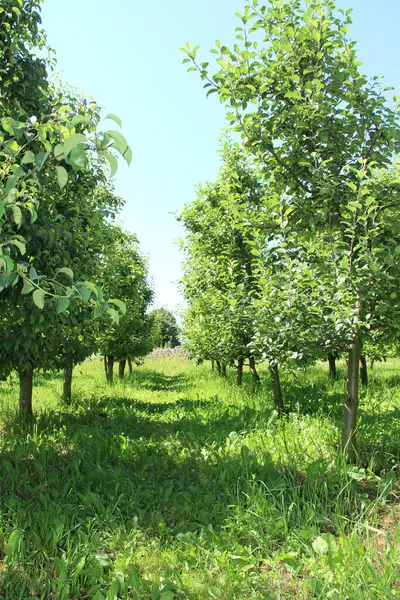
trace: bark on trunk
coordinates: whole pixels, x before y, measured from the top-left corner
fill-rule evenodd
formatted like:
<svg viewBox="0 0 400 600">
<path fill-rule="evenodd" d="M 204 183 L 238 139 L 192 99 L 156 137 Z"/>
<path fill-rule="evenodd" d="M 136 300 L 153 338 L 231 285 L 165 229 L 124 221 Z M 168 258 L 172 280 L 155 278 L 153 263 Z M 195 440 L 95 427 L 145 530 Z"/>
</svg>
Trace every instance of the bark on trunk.
<svg viewBox="0 0 400 600">
<path fill-rule="evenodd" d="M 226 365 L 227 364 L 222 364 L 221 367 L 221 376 L 225 378 L 227 376 Z"/>
<path fill-rule="evenodd" d="M 66 405 L 70 405 L 72 397 L 72 382 L 73 368 L 73 364 L 71 363 L 64 367 L 63 395 L 63 399 Z"/>
<path fill-rule="evenodd" d="M 344 415 L 342 437 L 342 448 L 349 460 L 354 461 L 356 454 L 356 426 L 357 420 L 358 398 L 359 376 L 359 366 L 361 350 L 361 343 L 360 339 L 356 338 L 353 343 L 349 351 L 348 358 L 347 386 L 344 407 Z"/>
<path fill-rule="evenodd" d="M 133 373 L 132 362 L 131 358 L 126 359 L 128 360 L 129 375 L 132 375 Z"/>
<path fill-rule="evenodd" d="M 337 377 L 336 362 L 336 358 L 333 354 L 329 354 L 328 356 L 329 368 L 329 375 L 331 379 L 336 379 Z"/>
<path fill-rule="evenodd" d="M 33 417 L 32 402 L 33 374 L 33 370 L 30 366 L 27 369 L 19 371 L 20 392 L 19 397 L 19 410 L 21 417 L 25 420 L 29 420 Z"/>
<path fill-rule="evenodd" d="M 113 356 L 107 356 L 107 382 L 110 384 L 114 383 L 113 382 L 114 368 L 114 362 L 115 360 Z"/>
<path fill-rule="evenodd" d="M 275 408 L 279 415 L 280 415 L 286 412 L 282 396 L 278 364 L 274 364 L 269 366 L 270 378 L 273 395 L 274 404 Z"/>
<path fill-rule="evenodd" d="M 255 361 L 254 357 L 250 357 L 249 360 L 250 371 L 253 379 L 253 383 L 256 388 L 260 385 L 260 378 L 257 372 L 256 367 Z"/>
<path fill-rule="evenodd" d="M 119 361 L 119 379 L 121 380 L 124 378 L 126 362 L 126 359 L 124 359 Z"/>
<path fill-rule="evenodd" d="M 237 370 L 236 382 L 238 386 L 241 386 L 242 385 L 243 377 L 243 372 L 244 358 L 242 357 L 241 357 L 238 359 Z"/>
<path fill-rule="evenodd" d="M 217 360 L 216 362 L 216 366 L 218 374 L 221 375 L 221 365 L 220 361 Z"/>
<path fill-rule="evenodd" d="M 104 355 L 104 369 L 107 382 L 108 380 L 108 376 L 107 361 L 107 357 L 108 356 Z"/>
<path fill-rule="evenodd" d="M 367 363 L 365 355 L 361 355 L 360 358 L 360 380 L 361 384 L 364 388 L 368 386 L 368 378 Z"/>
</svg>

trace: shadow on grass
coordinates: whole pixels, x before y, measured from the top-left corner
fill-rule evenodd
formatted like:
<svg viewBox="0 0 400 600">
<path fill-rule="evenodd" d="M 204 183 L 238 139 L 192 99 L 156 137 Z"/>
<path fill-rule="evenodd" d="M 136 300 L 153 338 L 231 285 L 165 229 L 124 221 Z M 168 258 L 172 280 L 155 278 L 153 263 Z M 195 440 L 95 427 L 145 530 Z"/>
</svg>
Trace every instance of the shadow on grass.
<svg viewBox="0 0 400 600">
<path fill-rule="evenodd" d="M 169 375 L 161 372 L 147 369 L 143 369 L 139 370 L 134 370 L 133 372 L 126 381 L 132 381 L 136 386 L 153 391 L 175 391 L 177 392 L 183 390 L 188 384 L 187 378 L 182 374 Z"/>
<path fill-rule="evenodd" d="M 73 410 L 47 411 L 39 416 L 27 436 L 18 423 L 10 421 L 3 435 L 3 451 L 0 457 L 0 504 L 4 522 L 12 523 L 12 530 L 22 531 L 31 545 L 35 539 L 34 554 L 30 555 L 28 542 L 21 560 L 26 565 L 35 564 L 44 577 L 55 578 L 54 556 L 61 557 L 84 542 L 86 583 L 74 597 L 84 597 L 83 591 L 104 578 L 103 568 L 95 558 L 100 552 L 104 563 L 104 548 L 108 548 L 110 537 L 149 546 L 155 539 L 162 547 L 176 543 L 177 536 L 205 535 L 216 545 L 221 535 L 257 551 L 261 540 L 265 547 L 277 549 L 289 532 L 307 521 L 316 536 L 319 531 L 339 532 L 337 514 L 342 510 L 346 519 L 351 519 L 351 510 L 358 511 L 356 499 L 357 482 L 349 481 L 346 504 L 339 508 L 337 500 L 346 483 L 339 469 L 335 470 L 322 458 L 310 464 L 305 472 L 299 472 L 296 468 L 275 463 L 269 454 L 256 455 L 243 444 L 239 433 L 267 426 L 273 409 L 259 410 L 223 404 L 215 400 L 196 400 L 185 396 L 187 381 L 183 375 L 169 376 L 154 372 L 144 371 L 133 375 L 135 384 L 149 390 L 168 389 L 184 394 L 181 399 L 163 403 L 144 402 L 127 397 L 107 397 L 75 406 Z M 336 403 L 340 404 L 337 390 L 328 382 L 322 388 L 294 380 L 285 382 L 285 392 L 293 407 L 300 406 L 304 412 L 315 412 L 320 409 L 334 416 Z M 30 597 L 33 583 L 27 567 L 5 573 L 4 589 L 21 589 L 21 598 Z M 398 411 L 381 420 L 382 430 L 390 430 L 399 415 Z M 378 425 L 371 414 L 363 423 L 372 436 Z M 37 582 L 35 591 L 38 596 L 44 589 L 44 579 Z M 261 517 L 254 521 L 255 512 Z"/>
</svg>

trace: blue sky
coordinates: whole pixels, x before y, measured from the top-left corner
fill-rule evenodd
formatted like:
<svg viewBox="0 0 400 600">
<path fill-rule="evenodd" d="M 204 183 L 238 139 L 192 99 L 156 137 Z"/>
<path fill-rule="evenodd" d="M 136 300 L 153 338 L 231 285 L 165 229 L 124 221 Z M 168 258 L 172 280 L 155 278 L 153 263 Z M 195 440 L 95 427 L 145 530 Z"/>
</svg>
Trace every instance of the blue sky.
<svg viewBox="0 0 400 600">
<path fill-rule="evenodd" d="M 215 178 L 219 164 L 217 139 L 224 124 L 224 112 L 215 96 L 206 99 L 197 73 L 187 73 L 180 48 L 188 41 L 200 47 L 205 58 L 217 38 L 229 44 L 234 38 L 234 30 L 238 23 L 234 13 L 242 10 L 245 0 L 154 0 L 150 2 L 129 0 L 45 0 L 42 16 L 49 44 L 57 50 L 58 69 L 65 81 L 91 96 L 109 112 L 117 114 L 123 121 L 123 131 L 133 150 L 133 161 L 129 168 L 121 164 L 115 179 L 116 192 L 125 199 L 126 205 L 120 220 L 124 227 L 137 234 L 143 251 L 150 257 L 150 271 L 155 283 L 157 305 L 176 309 L 181 300 L 176 283 L 180 276 L 180 252 L 174 241 L 184 234 L 172 214 L 194 197 L 196 184 Z M 392 85 L 400 94 L 399 45 L 400 0 L 337 0 L 337 7 L 354 9 L 351 37 L 358 41 L 358 53 L 366 75 L 384 75 L 387 85 Z"/>
</svg>

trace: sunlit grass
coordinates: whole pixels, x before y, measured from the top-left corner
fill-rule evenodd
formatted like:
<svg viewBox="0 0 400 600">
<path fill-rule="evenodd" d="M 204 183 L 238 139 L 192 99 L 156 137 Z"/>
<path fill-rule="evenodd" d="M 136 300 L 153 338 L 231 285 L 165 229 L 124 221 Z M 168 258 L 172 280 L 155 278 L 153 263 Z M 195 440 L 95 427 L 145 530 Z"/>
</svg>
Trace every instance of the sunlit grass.
<svg viewBox="0 0 400 600">
<path fill-rule="evenodd" d="M 375 367 L 370 376 L 370 389 L 362 394 L 359 437 L 360 445 L 359 466 L 345 466 L 339 453 L 344 367 L 339 365 L 339 380 L 331 383 L 324 365 L 282 374 L 283 391 L 292 413 L 280 421 L 273 412 L 266 372 L 261 368 L 263 385 L 254 393 L 248 374 L 241 389 L 235 387 L 233 368 L 226 381 L 211 372 L 209 365 L 196 366 L 182 357 L 157 357 L 134 369 L 134 375 L 111 387 L 106 384 L 101 360 L 88 361 L 76 369 L 73 406 L 66 408 L 61 403 L 61 376 L 37 375 L 34 399 L 36 421 L 28 431 L 14 417 L 17 399 L 16 379 L 1 384 L 1 443 L 0 596 L 8 600 L 33 598 L 72 599 L 226 599 L 334 598 L 339 599 L 398 598 L 397 468 L 400 444 L 398 411 L 400 404 L 400 373 L 397 361 Z"/>
</svg>

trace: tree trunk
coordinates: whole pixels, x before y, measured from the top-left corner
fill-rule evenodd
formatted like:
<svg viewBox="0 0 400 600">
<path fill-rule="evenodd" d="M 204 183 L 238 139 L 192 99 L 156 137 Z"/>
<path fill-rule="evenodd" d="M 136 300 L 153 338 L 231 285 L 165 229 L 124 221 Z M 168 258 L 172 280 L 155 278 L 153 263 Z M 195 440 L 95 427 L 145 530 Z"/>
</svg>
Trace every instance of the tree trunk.
<svg viewBox="0 0 400 600">
<path fill-rule="evenodd" d="M 368 378 L 367 363 L 365 355 L 361 355 L 360 358 L 360 380 L 361 384 L 364 388 L 368 386 Z"/>
<path fill-rule="evenodd" d="M 225 378 L 226 378 L 227 374 L 226 368 L 226 364 L 224 363 L 222 363 L 221 366 L 221 376 Z"/>
<path fill-rule="evenodd" d="M 214 371 L 214 360 L 211 360 L 211 370 Z"/>
<path fill-rule="evenodd" d="M 130 375 L 134 374 L 133 373 L 132 363 L 132 359 L 130 358 L 126 359 L 128 360 L 129 374 Z"/>
<path fill-rule="evenodd" d="M 20 416 L 25 420 L 29 420 L 33 417 L 32 402 L 33 374 L 33 370 L 32 367 L 28 367 L 27 369 L 19 371 L 20 392 L 19 397 L 19 408 Z"/>
<path fill-rule="evenodd" d="M 238 386 L 241 386 L 242 385 L 243 377 L 243 372 L 244 358 L 242 357 L 241 357 L 238 359 L 237 370 L 236 382 Z"/>
<path fill-rule="evenodd" d="M 342 448 L 349 460 L 354 461 L 356 454 L 356 431 L 358 400 L 359 372 L 359 366 L 361 350 L 361 342 L 359 338 L 355 338 L 353 342 L 348 354 L 348 362 L 347 385 L 344 409 L 344 415 L 342 437 Z"/>
<path fill-rule="evenodd" d="M 337 377 L 336 363 L 336 359 L 335 355 L 331 354 L 328 354 L 329 370 L 329 375 L 331 379 L 336 379 Z"/>
<path fill-rule="evenodd" d="M 65 366 L 64 370 L 63 393 L 63 400 L 66 405 L 70 405 L 72 397 L 72 384 L 73 366 L 72 362 Z"/>
<path fill-rule="evenodd" d="M 114 366 L 114 362 L 115 360 L 113 356 L 107 356 L 107 382 L 110 384 L 114 383 L 113 382 Z"/>
<path fill-rule="evenodd" d="M 274 365 L 269 366 L 271 386 L 273 394 L 274 406 L 279 415 L 285 412 L 285 408 L 282 396 L 280 380 L 278 365 L 276 362 Z"/>
<path fill-rule="evenodd" d="M 218 374 L 221 375 L 222 371 L 221 370 L 221 365 L 220 361 L 217 360 L 216 362 L 216 366 Z"/>
<path fill-rule="evenodd" d="M 370 369 L 373 370 L 375 359 L 373 358 L 371 358 L 370 363 Z"/>
<path fill-rule="evenodd" d="M 250 357 L 249 360 L 250 371 L 252 375 L 254 387 L 258 387 L 260 384 L 260 378 L 257 372 L 256 367 L 255 361 L 254 357 Z"/>
<path fill-rule="evenodd" d="M 126 363 L 126 359 L 123 359 L 119 361 L 119 378 L 121 381 L 124 377 Z"/>
<path fill-rule="evenodd" d="M 108 376 L 107 361 L 107 357 L 108 356 L 104 355 L 104 367 L 106 379 L 108 382 Z"/>
</svg>

